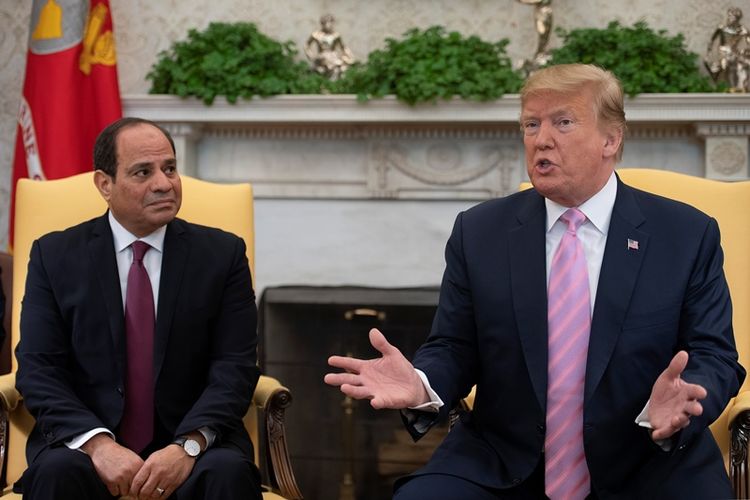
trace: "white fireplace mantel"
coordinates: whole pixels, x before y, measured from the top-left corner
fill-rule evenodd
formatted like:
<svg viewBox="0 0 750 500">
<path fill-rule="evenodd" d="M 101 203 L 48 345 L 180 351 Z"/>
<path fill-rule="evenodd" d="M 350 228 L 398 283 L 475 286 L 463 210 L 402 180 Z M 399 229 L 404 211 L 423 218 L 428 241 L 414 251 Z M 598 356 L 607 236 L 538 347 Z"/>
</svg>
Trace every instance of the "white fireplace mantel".
<svg viewBox="0 0 750 500">
<path fill-rule="evenodd" d="M 352 95 L 292 95 L 253 99 L 232 104 L 220 97 L 209 107 L 197 99 L 163 95 L 133 95 L 123 97 L 125 114 L 151 119 L 165 125 L 174 136 L 179 160 L 185 172 L 213 181 L 252 181 L 258 198 L 409 199 L 482 199 L 512 192 L 524 177 L 523 154 L 517 123 L 520 104 L 519 95 L 508 95 L 491 102 L 474 102 L 458 99 L 409 107 L 392 97 L 360 102 Z M 750 133 L 750 94 L 648 94 L 626 99 L 626 115 L 630 126 L 622 166 L 648 166 L 727 180 L 748 179 L 748 137 Z"/>
<path fill-rule="evenodd" d="M 232 104 L 220 97 L 209 107 L 198 99 L 190 98 L 184 99 L 170 95 L 131 95 L 123 97 L 126 113 L 157 121 L 196 123 L 326 123 L 423 123 L 446 122 L 471 123 L 517 123 L 520 106 L 520 97 L 514 94 L 489 102 L 466 101 L 458 98 L 433 104 L 407 105 L 390 96 L 359 103 L 354 95 L 286 95 L 267 98 L 257 98 Z M 691 94 L 646 94 L 626 99 L 626 113 L 629 123 L 700 122 L 750 122 L 750 94 L 695 93 Z"/>
<path fill-rule="evenodd" d="M 352 96 L 284 96 L 230 104 L 220 98 L 210 107 L 197 100 L 159 95 L 124 97 L 125 114 L 149 118 L 165 125 L 174 136 L 180 167 L 193 175 L 213 181 L 252 181 L 256 198 L 256 291 L 275 285 L 356 285 L 386 287 L 437 285 L 443 268 L 443 248 L 456 214 L 483 199 L 513 192 L 526 177 L 522 141 L 517 122 L 520 105 L 518 96 L 511 95 L 494 102 L 477 103 L 458 100 L 410 107 L 390 98 L 360 103 Z M 651 166 L 701 176 L 722 173 L 727 178 L 747 178 L 747 152 L 750 129 L 750 96 L 722 94 L 642 95 L 625 103 L 629 126 L 622 166 Z"/>
</svg>

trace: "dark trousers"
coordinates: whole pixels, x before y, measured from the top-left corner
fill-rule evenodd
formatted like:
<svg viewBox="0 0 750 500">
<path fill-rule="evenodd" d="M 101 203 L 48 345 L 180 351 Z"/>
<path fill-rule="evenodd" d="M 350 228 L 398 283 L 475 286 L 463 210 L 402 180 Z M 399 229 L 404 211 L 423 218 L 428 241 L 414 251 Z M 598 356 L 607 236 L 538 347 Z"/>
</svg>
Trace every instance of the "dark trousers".
<svg viewBox="0 0 750 500">
<path fill-rule="evenodd" d="M 394 494 L 394 500 L 420 500 L 424 499 L 441 500 L 469 499 L 474 500 L 514 500 L 545 499 L 544 484 L 544 463 L 543 459 L 528 478 L 517 486 L 506 489 L 498 489 L 488 488 L 460 477 L 444 474 L 428 474 L 404 477 L 396 483 L 396 490 Z"/>
<path fill-rule="evenodd" d="M 27 470 L 20 481 L 24 499 L 37 500 L 109 500 L 113 499 L 104 484 L 99 478 L 88 455 L 65 447 L 49 448 L 41 453 Z M 235 448 L 227 446 L 210 448 L 198 459 L 188 479 L 170 496 L 170 500 L 213 500 L 224 499 L 261 500 L 260 480 L 258 470 L 252 462 Z"/>
</svg>

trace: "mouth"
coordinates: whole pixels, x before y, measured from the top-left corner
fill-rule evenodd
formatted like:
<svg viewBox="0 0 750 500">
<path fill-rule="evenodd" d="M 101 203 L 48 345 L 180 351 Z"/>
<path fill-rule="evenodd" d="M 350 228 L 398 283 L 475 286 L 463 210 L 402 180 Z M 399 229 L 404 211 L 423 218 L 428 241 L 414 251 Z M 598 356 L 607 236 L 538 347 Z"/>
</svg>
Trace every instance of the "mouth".
<svg viewBox="0 0 750 500">
<path fill-rule="evenodd" d="M 174 205 L 176 203 L 174 199 L 161 199 L 148 203 L 147 207 L 148 206 L 158 208 L 170 206 Z"/>
<path fill-rule="evenodd" d="M 554 165 L 552 162 L 546 159 L 541 159 L 535 163 L 535 169 L 540 172 L 543 173 L 549 172 L 553 167 Z"/>
</svg>

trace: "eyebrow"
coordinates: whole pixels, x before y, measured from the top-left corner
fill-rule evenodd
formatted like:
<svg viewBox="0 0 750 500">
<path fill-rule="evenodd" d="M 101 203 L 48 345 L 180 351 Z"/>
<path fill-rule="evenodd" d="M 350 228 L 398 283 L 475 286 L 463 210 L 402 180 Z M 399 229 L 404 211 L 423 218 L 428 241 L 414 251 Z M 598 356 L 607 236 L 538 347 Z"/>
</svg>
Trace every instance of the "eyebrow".
<svg viewBox="0 0 750 500">
<path fill-rule="evenodd" d="M 550 117 L 554 119 L 564 115 L 568 115 L 577 116 L 572 108 L 568 106 L 564 106 L 553 110 L 546 114 Z M 540 119 L 536 114 L 529 114 L 525 115 L 522 113 L 519 120 L 524 121 L 534 119 Z"/>
</svg>

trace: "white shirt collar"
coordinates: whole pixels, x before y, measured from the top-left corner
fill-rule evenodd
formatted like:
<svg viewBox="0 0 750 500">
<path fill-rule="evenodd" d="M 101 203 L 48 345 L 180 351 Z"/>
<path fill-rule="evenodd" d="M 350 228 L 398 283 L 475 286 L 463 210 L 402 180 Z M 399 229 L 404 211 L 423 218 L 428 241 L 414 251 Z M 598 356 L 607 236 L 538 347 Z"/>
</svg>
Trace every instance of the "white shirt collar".
<svg viewBox="0 0 750 500">
<path fill-rule="evenodd" d="M 610 177 L 602 189 L 578 207 L 577 207 L 587 218 L 594 226 L 598 230 L 603 234 L 607 234 L 612 212 L 616 197 L 617 191 L 617 181 L 615 173 L 613 171 Z M 565 211 L 569 208 L 561 205 L 549 199 L 545 198 L 545 202 L 547 215 L 547 231 L 549 232 L 554 224 Z"/>
<path fill-rule="evenodd" d="M 143 241 L 161 253 L 163 248 L 166 231 L 166 225 L 159 228 L 145 237 L 139 238 L 132 234 L 119 223 L 113 215 L 111 211 L 108 211 L 108 219 L 112 231 L 114 242 L 116 252 L 120 252 L 131 245 L 134 241 L 139 240 Z"/>
</svg>

